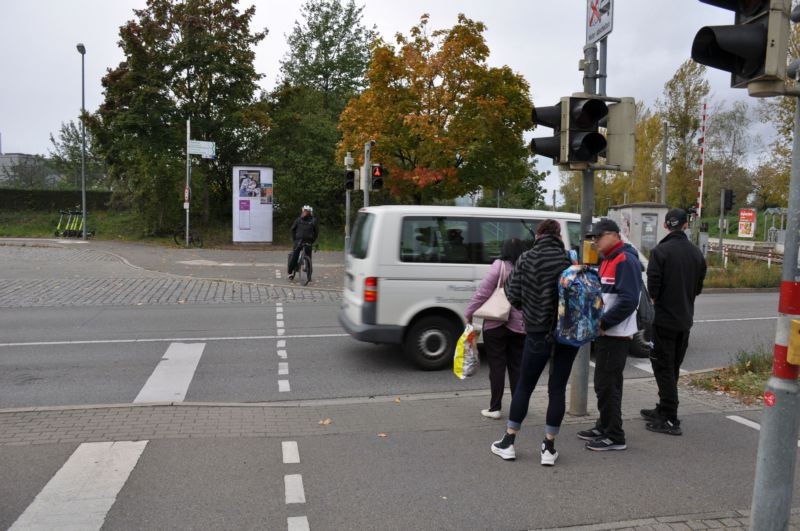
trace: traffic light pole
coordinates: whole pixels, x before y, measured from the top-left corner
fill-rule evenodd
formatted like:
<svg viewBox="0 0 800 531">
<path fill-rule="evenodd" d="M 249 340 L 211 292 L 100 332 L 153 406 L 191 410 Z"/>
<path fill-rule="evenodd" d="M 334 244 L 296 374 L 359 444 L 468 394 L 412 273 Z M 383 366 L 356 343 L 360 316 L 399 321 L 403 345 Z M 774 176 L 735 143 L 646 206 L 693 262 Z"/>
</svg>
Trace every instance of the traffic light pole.
<svg viewBox="0 0 800 531">
<path fill-rule="evenodd" d="M 788 530 L 791 509 L 797 450 L 799 394 L 798 378 L 797 352 L 792 352 L 792 362 L 788 362 L 791 319 L 800 319 L 800 273 L 798 267 L 798 254 L 800 226 L 800 100 L 795 108 L 792 162 L 789 187 L 788 218 L 774 351 L 773 371 L 765 389 L 751 511 L 750 528 L 756 530 Z"/>
<path fill-rule="evenodd" d="M 574 363 L 570 379 L 570 391 L 569 414 L 576 416 L 587 416 L 590 343 L 580 347 Z M 583 241 L 591 226 L 594 202 L 594 192 L 593 169 L 589 168 L 582 171 L 581 224 L 581 254 L 583 250 Z M 596 83 L 598 67 L 597 56 L 597 48 L 593 43 L 584 47 L 583 77 L 584 93 L 589 94 L 596 94 Z"/>
</svg>

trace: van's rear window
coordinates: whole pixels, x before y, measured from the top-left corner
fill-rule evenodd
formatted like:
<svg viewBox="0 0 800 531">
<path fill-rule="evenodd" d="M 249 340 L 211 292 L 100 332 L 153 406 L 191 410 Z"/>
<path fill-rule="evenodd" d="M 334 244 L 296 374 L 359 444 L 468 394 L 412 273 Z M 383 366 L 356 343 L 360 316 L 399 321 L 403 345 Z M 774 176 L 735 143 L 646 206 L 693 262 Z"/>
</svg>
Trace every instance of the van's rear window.
<svg viewBox="0 0 800 531">
<path fill-rule="evenodd" d="M 355 258 L 362 259 L 367 257 L 370 238 L 375 216 L 371 213 L 359 212 L 355 221 L 352 235 L 350 241 L 350 249 L 349 254 Z"/>
</svg>

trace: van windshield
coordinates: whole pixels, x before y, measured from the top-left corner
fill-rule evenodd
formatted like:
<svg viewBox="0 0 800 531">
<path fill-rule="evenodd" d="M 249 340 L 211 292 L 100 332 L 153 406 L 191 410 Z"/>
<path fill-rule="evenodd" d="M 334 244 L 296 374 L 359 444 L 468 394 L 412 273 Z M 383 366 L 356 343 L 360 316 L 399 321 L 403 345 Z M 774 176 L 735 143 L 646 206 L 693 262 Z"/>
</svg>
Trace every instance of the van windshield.
<svg viewBox="0 0 800 531">
<path fill-rule="evenodd" d="M 354 225 L 353 232 L 350 239 L 350 247 L 349 254 L 355 258 L 362 259 L 367 257 L 369 246 L 370 237 L 375 218 L 374 214 L 364 212 L 360 212 L 357 216 Z"/>
</svg>

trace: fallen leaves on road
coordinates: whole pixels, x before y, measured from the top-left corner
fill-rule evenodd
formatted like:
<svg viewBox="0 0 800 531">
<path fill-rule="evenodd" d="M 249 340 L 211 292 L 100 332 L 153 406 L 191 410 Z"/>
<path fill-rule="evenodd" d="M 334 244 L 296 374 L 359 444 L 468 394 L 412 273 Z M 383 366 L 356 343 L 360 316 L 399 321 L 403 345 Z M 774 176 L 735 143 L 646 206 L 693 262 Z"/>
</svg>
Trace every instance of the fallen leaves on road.
<svg viewBox="0 0 800 531">
<path fill-rule="evenodd" d="M 397 404 L 401 403 L 401 401 L 400 397 L 398 397 L 393 401 Z"/>
<path fill-rule="evenodd" d="M 389 436 L 385 433 L 382 432 L 377 434 L 377 436 L 381 438 L 385 438 Z"/>
<path fill-rule="evenodd" d="M 319 421 L 319 425 L 324 425 L 326 426 L 331 424 L 332 423 L 332 419 L 328 418 L 324 419 Z"/>
</svg>

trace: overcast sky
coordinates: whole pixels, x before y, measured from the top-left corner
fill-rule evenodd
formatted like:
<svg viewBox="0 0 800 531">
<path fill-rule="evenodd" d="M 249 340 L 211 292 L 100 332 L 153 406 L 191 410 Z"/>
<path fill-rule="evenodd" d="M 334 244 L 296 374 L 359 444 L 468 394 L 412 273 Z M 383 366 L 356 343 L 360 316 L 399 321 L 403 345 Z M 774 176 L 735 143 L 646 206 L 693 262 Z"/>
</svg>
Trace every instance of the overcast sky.
<svg viewBox="0 0 800 531">
<path fill-rule="evenodd" d="M 57 133 L 61 124 L 78 118 L 81 102 L 81 58 L 75 47 L 80 41 L 86 46 L 86 109 L 93 113 L 102 101 L 101 79 L 108 68 L 115 67 L 123 58 L 117 43 L 119 27 L 134 17 L 132 9 L 145 7 L 145 0 L 1 0 L 0 5 L 0 129 L 2 153 L 19 152 L 45 154 L 52 150 L 48 135 Z M 357 0 L 357 5 L 364 5 L 363 23 L 375 27 L 391 43 L 396 32 L 407 33 L 423 13 L 430 13 L 430 29 L 453 27 L 459 13 L 486 23 L 491 66 L 507 65 L 525 77 L 530 84 L 535 105 L 553 105 L 559 98 L 582 90 L 582 73 L 577 68 L 586 38 L 587 0 Z M 688 56 L 696 30 L 705 25 L 732 24 L 734 13 L 692 0 L 614 0 L 613 30 L 608 39 L 608 96 L 631 96 L 652 106 L 662 94 L 664 85 Z M 286 38 L 299 16 L 303 0 L 258 0 L 253 29 L 268 28 L 269 34 L 256 50 L 255 70 L 265 75 L 262 84 L 266 90 L 274 87 L 279 71 L 279 61 L 287 53 Z M 729 75 L 709 69 L 708 78 L 712 86 L 711 103 L 747 99 L 746 90 L 729 88 Z M 557 170 L 545 183 L 549 191 L 558 186 Z M 549 158 L 539 161 L 539 168 L 550 169 Z M 546 129 L 527 136 L 545 136 L 551 132 Z"/>
</svg>

